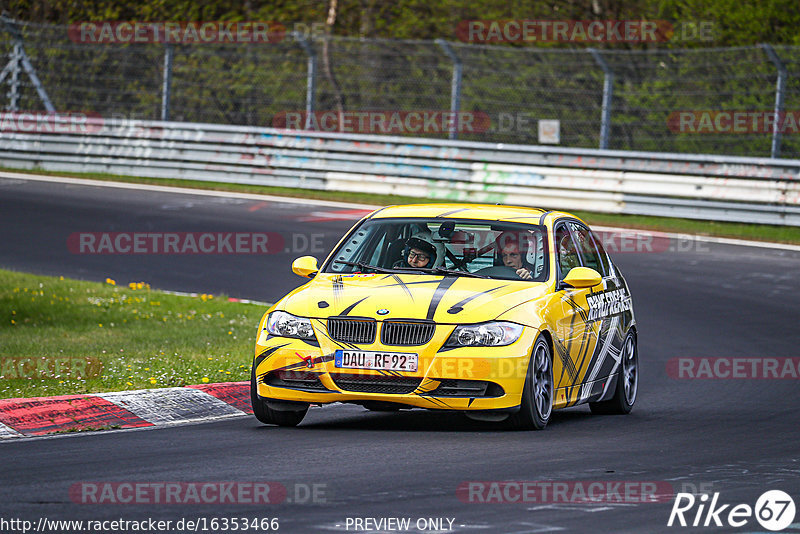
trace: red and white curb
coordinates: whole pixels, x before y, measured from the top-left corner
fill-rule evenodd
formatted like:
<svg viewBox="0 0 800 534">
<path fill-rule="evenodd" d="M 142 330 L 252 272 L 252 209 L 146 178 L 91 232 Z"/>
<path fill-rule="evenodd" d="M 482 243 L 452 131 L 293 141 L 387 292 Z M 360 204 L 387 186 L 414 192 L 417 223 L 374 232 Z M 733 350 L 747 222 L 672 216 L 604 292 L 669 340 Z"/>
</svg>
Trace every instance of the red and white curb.
<svg viewBox="0 0 800 534">
<path fill-rule="evenodd" d="M 248 382 L 230 382 L 180 387 L 80 395 L 0 400 L 0 440 L 86 430 L 119 429 L 166 426 L 185 423 L 192 423 L 252 414 Z"/>
</svg>

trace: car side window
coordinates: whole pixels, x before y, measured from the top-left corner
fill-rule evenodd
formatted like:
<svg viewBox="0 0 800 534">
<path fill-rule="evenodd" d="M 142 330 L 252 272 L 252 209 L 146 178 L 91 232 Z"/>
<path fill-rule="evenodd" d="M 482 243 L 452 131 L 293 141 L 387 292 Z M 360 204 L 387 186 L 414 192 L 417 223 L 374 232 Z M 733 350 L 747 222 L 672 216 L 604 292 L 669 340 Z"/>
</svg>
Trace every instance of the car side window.
<svg viewBox="0 0 800 534">
<path fill-rule="evenodd" d="M 602 241 L 599 235 L 595 232 L 589 231 L 589 233 L 593 240 L 598 251 L 600 260 L 604 270 L 600 272 L 606 276 L 611 276 L 610 260 L 608 256 L 602 245 Z"/>
<path fill-rule="evenodd" d="M 555 236 L 556 252 L 558 256 L 559 275 L 559 279 L 563 279 L 572 268 L 577 267 L 581 265 L 579 256 L 575 244 L 566 224 L 559 224 L 555 230 Z"/>
<path fill-rule="evenodd" d="M 581 257 L 583 266 L 593 269 L 603 275 L 605 273 L 601 258 L 594 241 L 591 236 L 589 230 L 585 226 L 572 222 L 567 224 L 572 231 Z"/>
</svg>

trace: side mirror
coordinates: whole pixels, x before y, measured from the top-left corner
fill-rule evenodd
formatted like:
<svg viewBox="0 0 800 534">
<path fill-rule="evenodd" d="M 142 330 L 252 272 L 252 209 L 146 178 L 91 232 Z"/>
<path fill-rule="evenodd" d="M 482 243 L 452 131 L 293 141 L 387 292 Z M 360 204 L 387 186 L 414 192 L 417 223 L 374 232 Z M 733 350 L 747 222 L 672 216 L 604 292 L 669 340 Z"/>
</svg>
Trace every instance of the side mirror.
<svg viewBox="0 0 800 534">
<path fill-rule="evenodd" d="M 309 278 L 313 278 L 317 273 L 319 271 L 317 259 L 312 256 L 303 256 L 294 260 L 292 264 L 292 271 L 299 276 Z"/>
<path fill-rule="evenodd" d="M 575 288 L 587 288 L 599 285 L 602 281 L 602 277 L 599 272 L 593 269 L 585 267 L 576 267 L 571 269 L 562 282 L 562 286 L 558 289 L 563 289 L 563 286 Z"/>
</svg>

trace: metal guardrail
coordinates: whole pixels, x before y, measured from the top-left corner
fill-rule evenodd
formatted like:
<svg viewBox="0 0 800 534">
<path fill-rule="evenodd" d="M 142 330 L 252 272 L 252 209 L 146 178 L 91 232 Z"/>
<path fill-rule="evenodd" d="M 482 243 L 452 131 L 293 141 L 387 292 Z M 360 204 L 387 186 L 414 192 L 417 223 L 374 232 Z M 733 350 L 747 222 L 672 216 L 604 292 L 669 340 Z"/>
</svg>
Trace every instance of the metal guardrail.
<svg viewBox="0 0 800 534">
<path fill-rule="evenodd" d="M 795 160 L 593 150 L 367 135 L 349 135 L 208 124 L 149 121 L 129 121 L 119 126 L 89 117 L 84 131 L 77 133 L 0 131 L 0 164 L 4 167 L 213 181 L 328 190 L 381 193 L 447 200 L 466 200 L 615 213 L 639 214 L 800 226 L 800 160 Z"/>
</svg>

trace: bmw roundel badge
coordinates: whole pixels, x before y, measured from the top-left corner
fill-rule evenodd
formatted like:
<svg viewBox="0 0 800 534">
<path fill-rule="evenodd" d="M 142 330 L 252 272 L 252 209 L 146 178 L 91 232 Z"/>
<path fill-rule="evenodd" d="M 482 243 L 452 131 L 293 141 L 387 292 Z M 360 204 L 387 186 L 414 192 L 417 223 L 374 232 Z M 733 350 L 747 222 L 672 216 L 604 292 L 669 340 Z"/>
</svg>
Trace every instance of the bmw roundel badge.
<svg viewBox="0 0 800 534">
<path fill-rule="evenodd" d="M 387 309 L 379 309 L 378 311 L 377 309 L 377 314 L 380 315 L 385 315 L 389 314 L 389 310 Z"/>
</svg>

